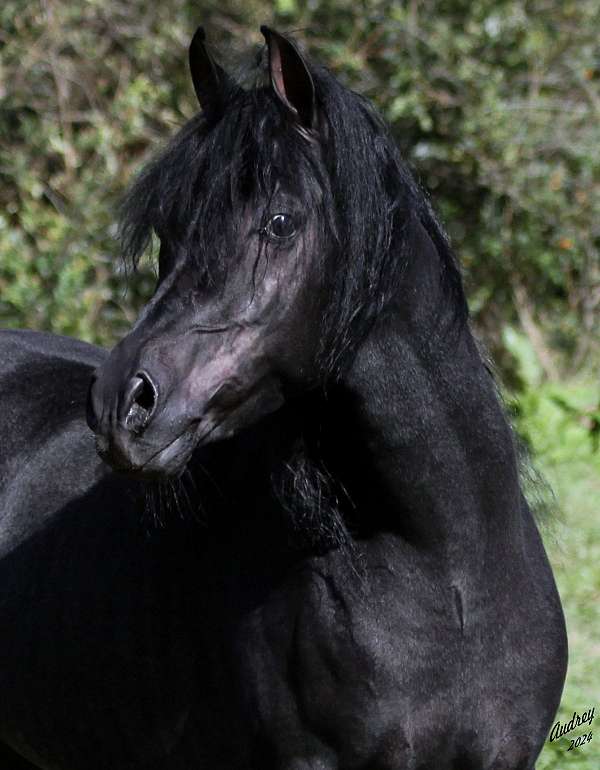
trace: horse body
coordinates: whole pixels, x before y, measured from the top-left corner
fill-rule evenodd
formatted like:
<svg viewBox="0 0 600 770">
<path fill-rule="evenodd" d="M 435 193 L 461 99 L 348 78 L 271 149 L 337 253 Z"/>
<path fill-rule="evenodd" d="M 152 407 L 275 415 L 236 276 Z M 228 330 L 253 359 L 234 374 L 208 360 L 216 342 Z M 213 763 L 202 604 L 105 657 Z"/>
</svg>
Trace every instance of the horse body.
<svg viewBox="0 0 600 770">
<path fill-rule="evenodd" d="M 362 321 L 349 296 L 359 284 L 350 264 L 333 339 L 338 347 L 335 375 L 320 389 L 314 374 L 316 317 L 331 321 L 331 309 L 318 306 L 318 271 L 303 275 L 322 230 L 306 224 L 298 240 L 284 208 L 295 211 L 290 190 L 268 203 L 271 218 L 262 229 L 276 246 L 260 270 L 261 248 L 246 207 L 241 226 L 246 250 L 224 290 L 199 290 L 189 270 L 189 251 L 162 235 L 160 287 L 133 331 L 111 354 L 64 338 L 13 332 L 0 334 L 1 534 L 0 589 L 0 738 L 36 766 L 50 770 L 167 769 L 400 770 L 531 770 L 559 702 L 566 662 L 564 623 L 554 582 L 533 518 L 520 490 L 514 442 L 487 369 L 449 293 L 443 245 L 426 209 L 402 208 L 402 225 L 375 239 L 401 263 L 398 286 Z M 321 179 L 314 210 L 328 193 L 314 127 L 339 147 L 342 130 L 315 92 L 336 87 L 307 66 L 289 40 L 268 33 L 273 96 L 259 91 L 251 103 L 234 90 L 231 105 L 268 110 L 276 143 L 291 130 L 290 148 L 311 185 Z M 222 74 L 196 37 L 191 49 L 204 62 L 193 81 L 211 119 L 205 141 L 227 128 Z M 202 515 L 201 522 L 175 516 L 155 528 L 147 518 L 157 504 L 162 516 L 169 500 Z M 87 415 L 103 458 L 135 478 L 116 474 L 99 458 L 85 420 L 85 402 L 92 373 Z M 167 488 L 153 477 L 182 472 L 181 480 Z M 186 156 L 198 126 L 175 149 Z M 391 188 L 390 176 L 381 175 L 381 190 Z M 185 210 L 184 195 L 173 210 Z"/>
<path fill-rule="evenodd" d="M 83 421 L 83 402 L 91 367 L 105 357 L 99 352 L 60 339 L 56 358 L 51 337 L 4 333 L 3 362 L 11 348 L 17 351 L 30 377 L 6 413 L 22 416 L 11 455 L 31 458 L 17 472 L 42 483 L 42 494 L 12 501 L 9 489 L 31 489 L 28 482 L 3 470 L 2 509 L 20 529 L 9 527 L 0 572 L 6 601 L 2 604 L 2 719 L 5 737 L 42 767 L 78 768 L 133 767 L 189 767 L 202 760 L 213 769 L 255 766 L 291 767 L 482 767 L 515 768 L 536 754 L 556 707 L 555 654 L 551 641 L 561 637 L 560 615 L 551 575 L 530 512 L 521 500 L 511 528 L 504 508 L 488 508 L 489 530 L 470 529 L 464 480 L 442 502 L 452 521 L 461 515 L 460 530 L 446 540 L 441 519 L 396 522 L 391 532 L 376 518 L 390 503 L 381 499 L 394 475 L 384 472 L 375 488 L 366 488 L 364 516 L 375 520 L 357 542 L 359 562 L 336 550 L 316 557 L 290 552 L 281 515 L 260 491 L 260 471 L 248 465 L 249 446 L 259 454 L 274 435 L 246 436 L 237 463 L 245 462 L 256 504 L 227 512 L 228 527 L 189 534 L 187 527 L 147 534 L 138 526 L 145 507 L 140 483 L 115 477 L 98 458 Z M 374 428 L 399 424 L 386 413 L 404 401 L 402 427 L 408 431 L 428 418 L 407 399 L 411 391 L 422 401 L 423 387 L 411 366 L 406 373 L 413 386 L 400 381 L 401 401 L 390 392 L 389 368 L 381 357 L 394 356 L 393 347 L 378 340 L 366 350 L 353 377 L 367 390 L 380 385 L 386 388 L 383 413 L 369 416 L 369 431 L 359 408 L 354 421 L 333 425 L 335 455 L 358 452 Z M 54 454 L 43 442 L 39 424 L 23 424 L 36 393 L 47 392 L 53 368 L 60 381 L 73 383 L 69 390 L 55 387 L 45 409 L 48 445 L 67 447 Z M 501 468 L 515 468 L 500 457 L 494 486 L 506 486 Z M 435 487 L 435 469 L 422 464 L 423 482 Z M 449 452 L 465 448 L 456 435 L 448 438 Z M 21 373 L 12 368 L 2 381 L 10 386 Z M 404 486 L 414 464 L 399 467 Z M 528 691 L 526 683 L 533 675 L 539 687 Z M 437 436 L 433 425 L 426 426 L 429 438 Z M 479 362 L 477 379 L 488 376 Z M 445 467 L 443 456 L 428 461 Z M 45 472 L 34 466 L 41 457 Z"/>
</svg>

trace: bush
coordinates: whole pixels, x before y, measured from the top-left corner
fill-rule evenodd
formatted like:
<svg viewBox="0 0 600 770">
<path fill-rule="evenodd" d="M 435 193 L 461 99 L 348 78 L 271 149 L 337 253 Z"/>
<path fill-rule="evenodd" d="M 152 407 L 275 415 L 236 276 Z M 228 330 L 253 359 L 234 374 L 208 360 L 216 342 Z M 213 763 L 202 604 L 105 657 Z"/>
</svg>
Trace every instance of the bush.
<svg viewBox="0 0 600 770">
<path fill-rule="evenodd" d="M 359 13 L 349 1 L 204 2 L 200 18 L 197 4 L 183 0 L 130 0 L 77 0 L 68 4 L 6 0 L 0 11 L 3 44 L 1 50 L 0 135 L 10 138 L 0 152 L 0 324 L 50 329 L 109 345 L 131 324 L 139 306 L 152 290 L 154 278 L 149 268 L 129 282 L 120 266 L 114 226 L 117 202 L 128 181 L 150 153 L 197 109 L 186 69 L 186 45 L 199 21 L 207 27 L 210 39 L 236 62 L 263 42 L 257 27 L 264 21 L 297 33 L 314 55 L 331 66 L 345 83 L 371 98 L 386 115 L 408 159 L 413 162 L 447 222 L 464 266 L 475 323 L 505 370 L 510 362 L 503 357 L 502 330 L 508 323 L 519 327 L 529 337 L 546 378 L 557 380 L 563 372 L 592 366 L 598 360 L 600 177 L 600 72 L 597 55 L 595 0 L 531 3 L 518 0 L 387 3 L 365 0 Z"/>
</svg>

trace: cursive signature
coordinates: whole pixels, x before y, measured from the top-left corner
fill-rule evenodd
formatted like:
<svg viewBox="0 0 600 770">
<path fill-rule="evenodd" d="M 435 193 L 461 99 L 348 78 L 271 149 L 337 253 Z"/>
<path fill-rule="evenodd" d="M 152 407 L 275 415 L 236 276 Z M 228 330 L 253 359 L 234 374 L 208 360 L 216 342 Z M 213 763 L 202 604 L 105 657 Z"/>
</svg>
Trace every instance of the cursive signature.
<svg viewBox="0 0 600 770">
<path fill-rule="evenodd" d="M 595 713 L 595 706 L 579 715 L 577 712 L 573 712 L 573 717 L 567 722 L 563 724 L 559 721 L 554 724 L 550 733 L 550 740 L 551 742 L 567 734 L 578 727 L 587 724 L 591 726 Z"/>
</svg>

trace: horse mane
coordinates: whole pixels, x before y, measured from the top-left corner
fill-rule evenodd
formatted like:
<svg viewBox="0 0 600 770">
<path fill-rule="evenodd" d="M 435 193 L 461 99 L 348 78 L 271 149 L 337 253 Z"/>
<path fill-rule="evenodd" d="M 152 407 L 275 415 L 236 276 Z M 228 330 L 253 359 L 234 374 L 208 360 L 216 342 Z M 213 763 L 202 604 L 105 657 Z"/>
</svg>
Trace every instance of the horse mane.
<svg viewBox="0 0 600 770">
<path fill-rule="evenodd" d="M 120 230 L 124 257 L 135 265 L 147 249 L 155 232 L 161 241 L 191 259 L 198 280 L 217 285 L 224 280 L 239 233 L 239 209 L 250 201 L 269 201 L 277 184 L 282 184 L 321 227 L 321 272 L 328 301 L 321 325 L 320 358 L 324 381 L 341 374 L 374 320 L 399 289 L 404 266 L 414 252 L 415 221 L 420 222 L 434 243 L 440 258 L 440 277 L 452 316 L 461 321 L 468 316 L 459 268 L 447 237 L 426 195 L 413 177 L 384 121 L 364 98 L 343 86 L 326 68 L 306 60 L 315 84 L 320 120 L 326 136 L 322 158 L 318 159 L 304 136 L 290 128 L 289 120 L 267 83 L 267 71 L 263 56 L 257 67 L 240 74 L 252 87 L 231 86 L 224 99 L 224 113 L 216 120 L 199 113 L 184 126 L 155 160 L 142 170 L 122 202 Z"/>
</svg>

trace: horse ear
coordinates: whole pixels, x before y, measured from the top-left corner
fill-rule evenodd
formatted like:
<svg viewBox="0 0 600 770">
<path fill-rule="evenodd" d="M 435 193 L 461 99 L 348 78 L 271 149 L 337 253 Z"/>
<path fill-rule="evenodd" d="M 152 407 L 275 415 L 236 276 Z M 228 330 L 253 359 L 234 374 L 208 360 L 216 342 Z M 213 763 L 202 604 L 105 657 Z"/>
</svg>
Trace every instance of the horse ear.
<svg viewBox="0 0 600 770">
<path fill-rule="evenodd" d="M 264 25 L 260 29 L 267 43 L 270 78 L 272 87 L 276 95 L 293 116 L 306 129 L 312 129 L 316 127 L 315 89 L 312 77 L 302 56 L 295 44 L 284 36 Z"/>
<path fill-rule="evenodd" d="M 207 50 L 205 44 L 205 32 L 203 27 L 198 27 L 190 43 L 189 50 L 189 66 L 195 91 L 202 110 L 206 112 L 219 113 L 223 106 L 225 93 L 231 86 L 231 79 L 218 63 L 217 64 Z"/>
</svg>

